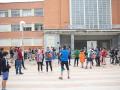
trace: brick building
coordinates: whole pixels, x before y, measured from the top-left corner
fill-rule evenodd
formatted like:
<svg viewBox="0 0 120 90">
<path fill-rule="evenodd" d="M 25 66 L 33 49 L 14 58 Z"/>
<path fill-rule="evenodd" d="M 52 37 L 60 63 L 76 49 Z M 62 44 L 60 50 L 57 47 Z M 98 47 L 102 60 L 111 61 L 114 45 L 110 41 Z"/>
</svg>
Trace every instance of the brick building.
<svg viewBox="0 0 120 90">
<path fill-rule="evenodd" d="M 96 47 L 96 46 L 108 48 L 113 47 L 115 48 L 120 46 L 120 0 L 42 0 L 44 1 L 28 2 L 22 2 L 4 3 L 0 3 L 0 47 L 22 46 L 22 45 L 27 48 L 28 47 L 43 47 L 52 46 L 57 48 L 60 46 L 64 45 L 71 46 L 72 51 L 76 48 L 82 48 L 86 47 L 87 48 Z M 24 24 L 19 22 L 24 21 Z"/>
</svg>

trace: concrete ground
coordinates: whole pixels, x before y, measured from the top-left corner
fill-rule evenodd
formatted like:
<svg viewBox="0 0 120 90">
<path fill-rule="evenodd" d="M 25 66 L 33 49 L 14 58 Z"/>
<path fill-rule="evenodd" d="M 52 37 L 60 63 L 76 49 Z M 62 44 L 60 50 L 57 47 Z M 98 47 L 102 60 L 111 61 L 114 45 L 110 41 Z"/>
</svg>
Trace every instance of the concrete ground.
<svg viewBox="0 0 120 90">
<path fill-rule="evenodd" d="M 107 65 L 105 66 L 97 67 L 95 66 L 91 69 L 84 69 L 80 67 L 80 65 L 79 63 L 79 67 L 73 67 L 73 63 L 70 67 L 70 75 L 71 79 L 68 80 L 66 70 L 64 72 L 64 78 L 63 80 L 59 80 L 58 78 L 60 74 L 60 66 L 58 66 L 56 61 L 53 62 L 53 72 L 50 72 L 49 70 L 48 74 L 45 70 L 45 65 L 44 67 L 44 71 L 42 72 L 38 72 L 37 70 L 37 66 L 35 62 L 26 62 L 26 65 L 27 69 L 25 70 L 21 70 L 25 73 L 22 75 L 17 75 L 16 76 L 14 67 L 10 70 L 10 74 L 9 79 L 7 83 L 7 90 L 120 90 L 120 66 L 118 65 L 112 65 L 109 63 L 109 59 L 105 59 L 107 60 Z M 0 81 L 2 81 L 1 77 L 0 76 Z M 1 88 L 1 84 L 0 86 Z"/>
</svg>

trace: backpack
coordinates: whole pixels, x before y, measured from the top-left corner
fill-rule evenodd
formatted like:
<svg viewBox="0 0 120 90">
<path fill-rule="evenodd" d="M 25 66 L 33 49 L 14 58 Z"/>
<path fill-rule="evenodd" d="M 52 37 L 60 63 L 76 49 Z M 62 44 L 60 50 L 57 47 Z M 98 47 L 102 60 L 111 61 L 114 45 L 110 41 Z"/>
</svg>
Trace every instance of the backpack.
<svg viewBox="0 0 120 90">
<path fill-rule="evenodd" d="M 49 52 L 46 53 L 47 58 L 51 58 L 52 56 L 53 55 Z"/>
</svg>

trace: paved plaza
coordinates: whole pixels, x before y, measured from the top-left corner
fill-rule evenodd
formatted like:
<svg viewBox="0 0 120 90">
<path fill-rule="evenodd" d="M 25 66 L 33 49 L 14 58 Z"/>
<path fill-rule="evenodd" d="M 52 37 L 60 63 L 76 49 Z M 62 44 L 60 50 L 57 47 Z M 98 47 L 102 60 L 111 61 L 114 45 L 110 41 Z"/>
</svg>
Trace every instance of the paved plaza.
<svg viewBox="0 0 120 90">
<path fill-rule="evenodd" d="M 10 75 L 9 80 L 7 84 L 7 90 L 120 90 L 120 66 L 118 65 L 111 65 L 110 66 L 109 61 L 107 58 L 108 62 L 106 66 L 96 67 L 94 65 L 93 69 L 83 69 L 79 66 L 80 67 L 73 67 L 73 65 L 70 66 L 70 73 L 71 79 L 68 80 L 66 74 L 67 76 L 66 70 L 64 73 L 64 78 L 63 80 L 59 80 L 58 78 L 60 74 L 60 68 L 56 63 L 58 62 L 54 61 L 53 63 L 54 69 L 53 67 L 53 72 L 50 72 L 49 70 L 48 74 L 45 70 L 45 65 L 44 68 L 44 72 L 39 72 L 38 74 L 37 67 L 37 66 L 35 62 L 31 62 L 28 64 L 26 64 L 27 69 L 22 71 L 25 73 L 22 75 L 16 75 L 15 73 L 14 66 L 10 71 Z M 1 78 L 0 76 L 0 80 L 1 82 Z M 0 86 L 1 88 L 1 84 Z"/>
</svg>

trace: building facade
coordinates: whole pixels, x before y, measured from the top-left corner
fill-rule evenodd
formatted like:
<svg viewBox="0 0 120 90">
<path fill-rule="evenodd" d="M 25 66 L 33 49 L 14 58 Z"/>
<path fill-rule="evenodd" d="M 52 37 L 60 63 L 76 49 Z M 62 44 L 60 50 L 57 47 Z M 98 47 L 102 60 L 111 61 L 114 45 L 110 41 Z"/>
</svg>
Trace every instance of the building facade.
<svg viewBox="0 0 120 90">
<path fill-rule="evenodd" d="M 32 47 L 39 47 L 46 48 L 47 46 L 59 48 L 57 47 L 65 45 L 72 47 L 70 48 L 73 50 L 77 48 L 79 49 L 84 48 L 95 48 L 96 46 L 100 47 L 104 47 L 110 49 L 111 47 L 114 48 L 120 47 L 120 0 L 45 0 L 43 1 L 30 2 L 8 3 L 0 3 L 0 47 L 22 46 L 27 47 L 25 48 Z M 19 22 L 24 21 L 24 24 Z"/>
</svg>

